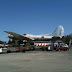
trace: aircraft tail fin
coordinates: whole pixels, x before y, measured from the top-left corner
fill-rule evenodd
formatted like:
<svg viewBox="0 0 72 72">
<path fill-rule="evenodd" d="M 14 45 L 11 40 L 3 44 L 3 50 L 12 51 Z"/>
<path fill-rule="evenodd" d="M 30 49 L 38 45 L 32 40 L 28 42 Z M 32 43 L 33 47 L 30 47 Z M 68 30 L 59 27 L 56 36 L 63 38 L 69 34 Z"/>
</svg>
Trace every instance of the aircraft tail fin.
<svg viewBox="0 0 72 72">
<path fill-rule="evenodd" d="M 64 29 L 60 24 L 51 35 L 54 36 L 59 36 L 63 37 L 64 35 Z"/>
</svg>

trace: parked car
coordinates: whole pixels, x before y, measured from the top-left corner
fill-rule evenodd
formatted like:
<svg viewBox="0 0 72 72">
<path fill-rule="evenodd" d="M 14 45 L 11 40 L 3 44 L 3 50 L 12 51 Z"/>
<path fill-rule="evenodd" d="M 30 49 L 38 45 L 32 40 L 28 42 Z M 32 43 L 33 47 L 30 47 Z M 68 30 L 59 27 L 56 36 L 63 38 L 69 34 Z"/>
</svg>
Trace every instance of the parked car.
<svg viewBox="0 0 72 72">
<path fill-rule="evenodd" d="M 0 48 L 0 53 L 7 53 L 7 48 Z"/>
<path fill-rule="evenodd" d="M 63 50 L 69 50 L 69 48 L 67 44 L 59 46 L 56 47 L 57 52 L 58 51 Z"/>
</svg>

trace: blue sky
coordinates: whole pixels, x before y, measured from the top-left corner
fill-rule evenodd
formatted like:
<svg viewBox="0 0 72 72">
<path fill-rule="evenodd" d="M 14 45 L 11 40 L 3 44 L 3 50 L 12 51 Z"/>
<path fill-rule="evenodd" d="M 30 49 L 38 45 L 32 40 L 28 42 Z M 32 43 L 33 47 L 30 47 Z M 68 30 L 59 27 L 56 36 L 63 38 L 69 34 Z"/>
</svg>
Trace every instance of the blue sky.
<svg viewBox="0 0 72 72">
<path fill-rule="evenodd" d="M 20 34 L 33 34 L 37 35 L 38 34 L 49 34 L 53 32 L 58 25 L 62 25 L 63 26 L 65 30 L 65 34 L 69 34 L 72 33 L 72 0 L 0 0 L 0 40 L 7 41 L 8 41 L 8 38 L 5 38 L 9 35 L 3 32 L 4 31 L 10 31 Z"/>
</svg>

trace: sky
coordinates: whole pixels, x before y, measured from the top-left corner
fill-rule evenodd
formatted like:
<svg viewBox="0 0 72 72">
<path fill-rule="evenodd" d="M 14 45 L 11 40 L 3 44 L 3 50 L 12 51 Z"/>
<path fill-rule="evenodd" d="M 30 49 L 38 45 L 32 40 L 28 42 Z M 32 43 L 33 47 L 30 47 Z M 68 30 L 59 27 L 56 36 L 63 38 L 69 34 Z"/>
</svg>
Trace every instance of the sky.
<svg viewBox="0 0 72 72">
<path fill-rule="evenodd" d="M 72 33 L 72 0 L 0 0 L 0 40 L 4 41 L 8 41 L 8 37 L 7 39 L 8 34 L 3 31 L 9 31 L 17 33 L 22 35 L 23 34 L 31 34 L 35 35 L 44 34 L 50 34 L 55 30 L 57 26 L 62 25 L 64 27 L 65 35 Z"/>
</svg>

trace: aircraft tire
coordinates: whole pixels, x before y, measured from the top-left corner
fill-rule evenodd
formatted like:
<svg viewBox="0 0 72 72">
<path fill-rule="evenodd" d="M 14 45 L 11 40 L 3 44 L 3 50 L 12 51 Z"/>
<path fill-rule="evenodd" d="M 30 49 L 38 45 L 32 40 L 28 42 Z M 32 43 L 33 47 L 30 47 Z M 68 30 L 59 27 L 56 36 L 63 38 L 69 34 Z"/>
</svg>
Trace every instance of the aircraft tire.
<svg viewBox="0 0 72 72">
<path fill-rule="evenodd" d="M 44 48 L 42 48 L 42 51 L 44 51 Z"/>
<path fill-rule="evenodd" d="M 34 51 L 35 49 L 36 48 L 31 49 Z"/>
<path fill-rule="evenodd" d="M 48 48 L 46 48 L 46 51 L 48 51 Z"/>
<path fill-rule="evenodd" d="M 7 53 L 11 53 L 11 50 L 8 50 Z"/>
<path fill-rule="evenodd" d="M 22 52 L 25 52 L 25 50 L 22 50 Z"/>
</svg>

